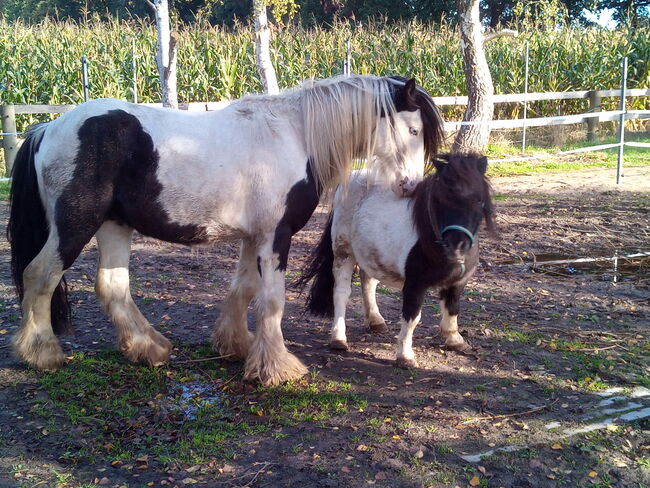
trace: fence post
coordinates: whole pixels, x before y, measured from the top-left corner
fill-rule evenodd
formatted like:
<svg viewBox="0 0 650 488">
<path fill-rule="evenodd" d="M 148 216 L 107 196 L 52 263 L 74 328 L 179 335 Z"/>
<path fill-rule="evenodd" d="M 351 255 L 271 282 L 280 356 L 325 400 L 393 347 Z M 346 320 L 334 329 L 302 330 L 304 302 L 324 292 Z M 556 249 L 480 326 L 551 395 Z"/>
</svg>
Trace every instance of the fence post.
<svg viewBox="0 0 650 488">
<path fill-rule="evenodd" d="M 588 112 L 593 113 L 601 111 L 601 96 L 597 90 L 590 90 L 588 93 L 589 107 Z M 588 141 L 592 142 L 597 140 L 599 122 L 597 117 L 592 117 L 587 119 L 587 135 Z"/>
<path fill-rule="evenodd" d="M 84 102 L 88 101 L 89 97 L 88 93 L 89 87 L 88 77 L 87 64 L 87 60 L 86 56 L 82 56 L 81 60 L 82 68 L 82 79 L 84 98 Z"/>
<path fill-rule="evenodd" d="M 18 148 L 18 138 L 16 133 L 15 110 L 14 105 L 0 105 L 0 116 L 2 131 L 5 135 L 2 136 L 2 145 L 4 150 L 5 166 L 5 174 L 9 175 L 11 172 Z"/>
<path fill-rule="evenodd" d="M 624 156 L 624 128 L 626 104 L 626 88 L 628 64 L 628 58 L 624 57 L 622 61 L 622 74 L 621 83 L 620 106 L 621 113 L 620 117 L 618 157 L 616 180 L 616 184 L 619 184 L 622 176 L 623 176 L 622 172 Z"/>
<path fill-rule="evenodd" d="M 524 91 L 524 95 L 528 94 L 529 68 L 529 42 L 525 40 L 525 68 Z M 526 150 L 526 129 L 527 107 L 527 101 L 528 100 L 524 99 L 523 113 L 522 150 L 523 154 Z"/>
</svg>

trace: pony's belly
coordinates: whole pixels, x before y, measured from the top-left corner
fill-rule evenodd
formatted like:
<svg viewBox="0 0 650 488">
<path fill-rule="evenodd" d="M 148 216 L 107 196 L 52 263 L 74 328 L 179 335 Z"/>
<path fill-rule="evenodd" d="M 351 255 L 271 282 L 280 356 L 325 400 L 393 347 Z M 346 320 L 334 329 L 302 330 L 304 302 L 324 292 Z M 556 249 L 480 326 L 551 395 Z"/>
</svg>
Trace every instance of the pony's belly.
<svg viewBox="0 0 650 488">
<path fill-rule="evenodd" d="M 385 262 L 372 256 L 363 256 L 361 259 L 357 258 L 360 267 L 370 276 L 378 280 L 383 284 L 390 287 L 400 289 L 403 287 L 404 282 L 404 278 L 396 266 Z"/>
</svg>

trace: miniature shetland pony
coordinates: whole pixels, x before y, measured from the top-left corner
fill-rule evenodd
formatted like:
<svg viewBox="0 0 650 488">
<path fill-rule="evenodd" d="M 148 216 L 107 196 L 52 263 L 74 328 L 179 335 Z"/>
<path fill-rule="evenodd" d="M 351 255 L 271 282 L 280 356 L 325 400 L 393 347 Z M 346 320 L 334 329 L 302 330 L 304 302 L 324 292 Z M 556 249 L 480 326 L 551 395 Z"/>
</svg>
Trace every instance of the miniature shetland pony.
<svg viewBox="0 0 650 488">
<path fill-rule="evenodd" d="M 483 219 L 491 231 L 494 225 L 490 187 L 485 175 L 488 160 L 484 157 L 452 155 L 445 161 L 435 161 L 437 171 L 418 184 L 411 198 L 397 198 L 383 186 L 368 186 L 365 173 L 354 173 L 346 197 L 340 189 L 335 194 L 333 209 L 320 243 L 314 253 L 309 267 L 296 284 L 303 288 L 314 278 L 307 300 L 307 309 L 316 315 L 333 317 L 330 338 L 331 349 L 347 349 L 345 310 L 351 290 L 351 279 L 355 265 L 359 265 L 366 324 L 375 332 L 385 332 L 387 328 L 377 306 L 375 292 L 379 281 L 402 290 L 402 315 L 397 347 L 397 366 L 414 368 L 417 364 L 412 345 L 413 331 L 420 320 L 422 304 L 427 290 L 432 287 L 439 287 L 442 317 L 440 327 L 446 346 L 461 351 L 468 347 L 458 330 L 459 299 L 478 262 L 478 232 Z"/>
</svg>

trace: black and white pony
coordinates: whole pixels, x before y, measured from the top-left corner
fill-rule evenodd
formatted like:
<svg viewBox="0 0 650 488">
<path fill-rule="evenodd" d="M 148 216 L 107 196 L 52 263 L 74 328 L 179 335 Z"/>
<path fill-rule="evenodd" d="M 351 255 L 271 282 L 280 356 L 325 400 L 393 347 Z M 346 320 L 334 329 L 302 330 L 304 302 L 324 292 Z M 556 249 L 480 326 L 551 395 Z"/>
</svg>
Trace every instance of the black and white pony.
<svg viewBox="0 0 650 488">
<path fill-rule="evenodd" d="M 94 235 L 100 252 L 95 292 L 117 329 L 120 350 L 131 360 L 156 366 L 168 360 L 171 343 L 148 323 L 132 299 L 129 287 L 129 254 L 133 230 L 169 242 L 197 245 L 235 239 L 242 240 L 239 266 L 213 334 L 213 343 L 222 355 L 245 360 L 245 377 L 269 385 L 302 376 L 307 368 L 285 348 L 281 328 L 284 305 L 284 275 L 292 236 L 306 224 L 325 189 L 347 181 L 354 158 L 367 158 L 372 181 L 388 183 L 399 196 L 410 193 L 421 178 L 424 160 L 435 154 L 442 135 L 442 120 L 430 96 L 411 79 L 354 75 L 312 82 L 275 96 L 247 96 L 216 112 L 196 113 L 140 106 L 113 99 L 92 100 L 48 123 L 32 128 L 18 154 L 13 171 L 8 237 L 11 247 L 13 277 L 22 305 L 22 322 L 13 342 L 16 355 L 34 367 L 47 370 L 61 367 L 65 357 L 55 334 L 71 329 L 64 274 Z M 255 336 L 247 330 L 247 307 L 254 296 L 257 300 L 257 323 Z"/>
<path fill-rule="evenodd" d="M 490 187 L 485 175 L 488 160 L 484 157 L 453 155 L 446 157 L 447 162 L 435 161 L 436 171 L 418 184 L 412 198 L 397 198 L 383 186 L 367 186 L 367 173 L 353 172 L 346 198 L 340 188 L 336 193 L 332 212 L 319 245 L 314 253 L 309 267 L 296 283 L 301 289 L 314 278 L 307 301 L 307 309 L 316 315 L 333 317 L 330 339 L 330 348 L 347 350 L 345 311 L 351 288 L 354 265 L 359 265 L 366 325 L 374 332 L 385 332 L 387 328 L 377 306 L 375 292 L 379 281 L 402 290 L 402 317 L 397 346 L 397 365 L 403 367 L 417 366 L 412 344 L 413 331 L 420 320 L 423 301 L 429 287 L 439 287 L 442 313 L 440 328 L 447 347 L 461 351 L 468 347 L 458 330 L 459 299 L 478 262 L 478 231 L 483 219 L 491 231 L 494 227 Z"/>
</svg>

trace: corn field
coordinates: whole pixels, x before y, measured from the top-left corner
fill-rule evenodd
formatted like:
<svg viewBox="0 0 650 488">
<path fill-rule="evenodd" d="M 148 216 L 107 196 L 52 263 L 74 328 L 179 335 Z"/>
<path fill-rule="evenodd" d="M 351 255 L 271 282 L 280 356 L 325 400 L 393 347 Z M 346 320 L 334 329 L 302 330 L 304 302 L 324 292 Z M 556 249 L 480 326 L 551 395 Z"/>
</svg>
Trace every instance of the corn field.
<svg viewBox="0 0 650 488">
<path fill-rule="evenodd" d="M 79 58 L 86 56 L 89 61 L 90 96 L 132 99 L 133 56 L 137 64 L 137 95 L 140 102 L 159 102 L 158 76 L 155 61 L 156 32 L 153 26 L 136 22 L 91 22 L 87 24 L 47 21 L 34 25 L 0 21 L 0 104 L 76 104 L 83 101 Z M 412 76 L 434 96 L 465 94 L 465 84 L 457 30 L 445 24 L 433 26 L 415 22 L 388 25 L 375 22 L 355 27 L 342 23 L 329 29 L 288 26 L 273 31 L 272 54 L 281 88 L 295 86 L 305 79 L 327 77 L 340 73 L 347 39 L 352 39 L 352 72 L 383 75 L 396 74 Z M 650 28 L 611 30 L 566 28 L 561 30 L 524 32 L 517 37 L 499 38 L 487 44 L 486 49 L 496 93 L 521 93 L 524 85 L 523 53 L 525 40 L 530 43 L 529 91 L 534 92 L 617 88 L 620 84 L 620 59 L 629 56 L 628 88 L 649 87 Z M 201 23 L 181 26 L 179 30 L 178 81 L 179 101 L 217 101 L 261 91 L 255 65 L 252 27 L 241 25 L 231 31 Z M 586 110 L 587 101 L 539 101 L 529 106 L 529 117 L 574 113 Z M 517 104 L 499 104 L 496 115 L 501 118 L 518 117 L 521 106 Z M 21 129 L 37 118 L 24 116 L 17 120 Z M 463 108 L 458 107 L 447 112 L 446 116 L 461 117 Z M 647 105 L 647 98 L 635 102 Z"/>
</svg>

